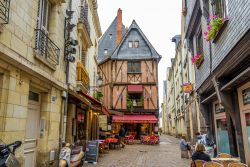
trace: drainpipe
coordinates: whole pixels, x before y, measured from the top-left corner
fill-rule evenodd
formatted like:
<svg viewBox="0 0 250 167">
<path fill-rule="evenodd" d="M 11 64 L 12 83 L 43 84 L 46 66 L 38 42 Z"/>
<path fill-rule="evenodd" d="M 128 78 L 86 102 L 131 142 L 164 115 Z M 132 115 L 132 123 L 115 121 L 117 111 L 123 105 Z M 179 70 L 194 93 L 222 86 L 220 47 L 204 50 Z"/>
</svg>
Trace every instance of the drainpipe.
<svg viewBox="0 0 250 167">
<path fill-rule="evenodd" d="M 62 98 L 63 98 L 64 107 L 64 111 L 62 117 L 61 115 L 60 133 L 61 135 L 59 140 L 60 144 L 60 148 L 59 146 L 60 150 L 62 146 L 62 142 L 65 142 L 66 134 L 67 115 L 68 111 L 68 96 L 69 80 L 69 62 L 70 61 L 66 60 L 66 67 L 65 71 L 66 79 L 67 90 L 63 92 Z M 72 8 L 72 0 L 69 0 L 69 4 L 68 4 L 70 11 Z M 64 38 L 69 38 L 70 34 L 68 32 L 68 36 L 64 35 Z M 66 28 L 65 26 L 64 28 Z"/>
</svg>

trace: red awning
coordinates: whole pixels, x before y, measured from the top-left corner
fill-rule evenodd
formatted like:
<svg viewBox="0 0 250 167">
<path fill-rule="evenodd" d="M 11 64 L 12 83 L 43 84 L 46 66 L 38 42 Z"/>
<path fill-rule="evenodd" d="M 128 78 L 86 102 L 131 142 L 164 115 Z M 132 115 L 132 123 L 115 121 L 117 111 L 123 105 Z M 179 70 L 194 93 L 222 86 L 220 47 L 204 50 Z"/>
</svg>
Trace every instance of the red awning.
<svg viewBox="0 0 250 167">
<path fill-rule="evenodd" d="M 101 105 L 101 102 L 100 102 L 91 96 L 81 91 L 78 92 L 85 97 L 89 100 L 90 100 L 92 104 L 97 105 Z"/>
<path fill-rule="evenodd" d="M 143 86 L 141 85 L 128 85 L 128 92 L 143 92 Z"/>
<path fill-rule="evenodd" d="M 158 121 L 158 119 L 153 115 L 129 115 L 119 116 L 115 115 L 114 117 L 113 115 L 112 121 L 114 122 L 129 123 L 157 123 Z"/>
<path fill-rule="evenodd" d="M 106 115 L 109 115 L 108 109 L 106 107 L 102 106 L 101 102 L 100 102 L 91 96 L 85 93 L 80 91 L 79 93 L 89 100 L 93 105 L 96 105 L 101 106 L 101 112 Z"/>
</svg>

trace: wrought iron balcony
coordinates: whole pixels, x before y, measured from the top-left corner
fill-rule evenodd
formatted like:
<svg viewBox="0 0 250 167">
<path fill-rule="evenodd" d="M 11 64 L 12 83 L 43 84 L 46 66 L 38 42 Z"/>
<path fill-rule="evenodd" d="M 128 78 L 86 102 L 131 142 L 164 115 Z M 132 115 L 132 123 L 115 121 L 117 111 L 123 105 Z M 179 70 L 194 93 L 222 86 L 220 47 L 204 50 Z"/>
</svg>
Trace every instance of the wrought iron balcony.
<svg viewBox="0 0 250 167">
<path fill-rule="evenodd" d="M 88 92 L 89 88 L 89 84 L 90 80 L 89 78 L 89 74 L 86 69 L 81 62 L 77 62 L 77 70 L 76 68 L 77 78 L 76 76 L 77 85 L 78 89 L 80 89 L 85 92 Z"/>
<path fill-rule="evenodd" d="M 87 51 L 87 49 L 93 45 L 90 37 L 90 26 L 88 20 L 88 5 L 85 1 L 84 6 L 80 6 L 80 15 L 77 25 L 78 34 L 79 33 L 82 40 L 82 47 L 83 51 Z"/>
<path fill-rule="evenodd" d="M 60 50 L 56 44 L 52 41 L 44 31 L 40 29 L 36 29 L 36 44 L 35 49 L 38 55 L 39 56 L 46 60 L 46 63 L 49 63 L 51 65 L 58 65 L 59 61 Z"/>
<path fill-rule="evenodd" d="M 10 0 L 0 0 L 0 24 L 8 24 L 9 20 L 10 3 Z"/>
<path fill-rule="evenodd" d="M 90 25 L 88 19 L 88 6 L 86 2 L 84 5 L 85 6 L 80 6 L 80 17 L 79 21 L 83 23 L 85 26 L 88 33 L 89 35 L 90 33 Z"/>
</svg>

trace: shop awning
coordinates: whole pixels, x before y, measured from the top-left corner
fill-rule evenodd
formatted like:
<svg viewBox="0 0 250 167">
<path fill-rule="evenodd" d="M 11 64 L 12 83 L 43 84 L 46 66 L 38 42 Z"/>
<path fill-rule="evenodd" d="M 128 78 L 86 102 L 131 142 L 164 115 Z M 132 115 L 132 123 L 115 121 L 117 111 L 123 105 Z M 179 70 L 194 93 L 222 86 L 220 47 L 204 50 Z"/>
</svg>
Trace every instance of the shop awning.
<svg viewBox="0 0 250 167">
<path fill-rule="evenodd" d="M 91 103 L 88 99 L 87 101 L 87 98 L 83 97 L 77 93 L 69 89 L 68 93 L 70 93 L 68 94 L 80 101 L 87 105 L 91 105 Z"/>
<path fill-rule="evenodd" d="M 100 105 L 101 107 L 101 102 L 100 102 L 93 97 L 81 91 L 79 91 L 79 93 L 89 100 L 92 104 L 96 105 Z"/>
<path fill-rule="evenodd" d="M 114 122 L 127 123 L 157 123 L 158 121 L 158 119 L 154 116 L 156 115 L 131 115 L 117 116 L 118 115 L 114 116 L 113 117 L 112 121 Z"/>
<path fill-rule="evenodd" d="M 108 109 L 105 107 L 101 105 L 103 104 L 91 96 L 83 92 L 79 91 L 80 94 L 90 101 L 93 105 L 100 106 L 101 108 L 101 112 L 106 115 L 109 115 Z"/>
<path fill-rule="evenodd" d="M 128 92 L 143 92 L 143 86 L 141 85 L 128 85 Z"/>
</svg>

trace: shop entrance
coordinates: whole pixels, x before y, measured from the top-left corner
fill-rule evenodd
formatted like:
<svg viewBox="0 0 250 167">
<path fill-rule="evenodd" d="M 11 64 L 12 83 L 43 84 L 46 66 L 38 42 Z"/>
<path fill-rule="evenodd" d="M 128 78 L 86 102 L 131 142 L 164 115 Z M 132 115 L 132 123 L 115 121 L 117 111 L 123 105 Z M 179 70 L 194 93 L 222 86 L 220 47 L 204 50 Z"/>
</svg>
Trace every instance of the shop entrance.
<svg viewBox="0 0 250 167">
<path fill-rule="evenodd" d="M 247 83 L 238 89 L 238 94 L 240 110 L 241 121 L 243 138 L 245 155 L 246 159 L 246 162 L 249 166 L 250 164 L 250 82 Z"/>
<path fill-rule="evenodd" d="M 230 150 L 229 141 L 227 125 L 226 115 L 224 107 L 217 102 L 216 101 L 213 105 L 213 107 L 216 129 L 215 127 L 216 133 L 216 140 L 218 153 L 226 153 L 230 154 Z"/>
</svg>

